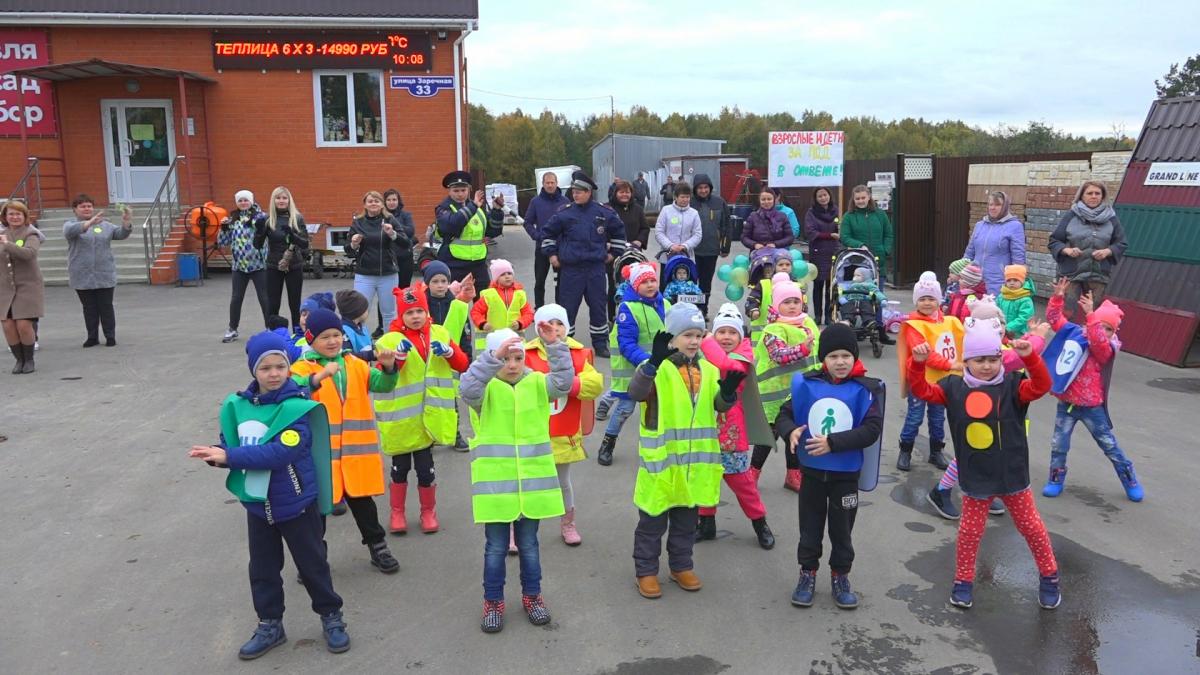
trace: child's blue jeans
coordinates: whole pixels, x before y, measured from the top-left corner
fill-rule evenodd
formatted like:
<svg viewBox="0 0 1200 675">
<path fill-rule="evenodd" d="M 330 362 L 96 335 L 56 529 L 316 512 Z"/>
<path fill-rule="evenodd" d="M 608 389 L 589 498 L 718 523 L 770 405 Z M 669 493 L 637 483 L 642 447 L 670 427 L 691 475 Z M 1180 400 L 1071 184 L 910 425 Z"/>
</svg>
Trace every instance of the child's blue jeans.
<svg viewBox="0 0 1200 675">
<path fill-rule="evenodd" d="M 1077 422 L 1082 422 L 1113 465 L 1118 470 L 1132 466 L 1132 462 L 1124 455 L 1113 433 L 1111 421 L 1104 406 L 1082 406 L 1069 404 L 1060 400 L 1057 407 L 1054 429 L 1051 441 L 1050 469 L 1066 467 L 1072 433 Z"/>
<path fill-rule="evenodd" d="M 908 398 L 908 404 L 904 424 L 900 433 L 900 441 L 904 443 L 912 443 L 915 439 L 928 409 L 929 437 L 932 442 L 944 443 L 946 410 L 945 406 L 926 402 L 910 394 Z"/>
<path fill-rule="evenodd" d="M 510 523 L 486 523 L 485 528 L 486 542 L 485 546 L 483 579 L 484 599 L 497 601 L 504 600 L 504 589 L 506 574 L 506 558 L 508 550 Z M 520 578 L 523 595 L 540 595 L 541 570 L 538 539 L 537 535 L 539 520 L 522 518 L 511 524 L 518 551 L 520 570 Z"/>
<path fill-rule="evenodd" d="M 627 418 L 635 411 L 637 403 L 626 397 L 615 397 L 613 406 L 610 410 L 610 416 L 607 423 L 605 433 L 608 435 L 618 436 Z"/>
</svg>

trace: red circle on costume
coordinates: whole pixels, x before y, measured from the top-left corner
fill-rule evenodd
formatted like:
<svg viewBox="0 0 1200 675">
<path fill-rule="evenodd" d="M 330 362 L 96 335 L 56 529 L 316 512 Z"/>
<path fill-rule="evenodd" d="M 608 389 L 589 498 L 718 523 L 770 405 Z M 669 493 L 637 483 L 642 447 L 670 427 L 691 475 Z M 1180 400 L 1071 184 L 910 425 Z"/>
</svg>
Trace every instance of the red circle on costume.
<svg viewBox="0 0 1200 675">
<path fill-rule="evenodd" d="M 968 415 L 973 418 L 980 419 L 987 417 L 991 412 L 993 405 L 992 398 L 987 394 L 981 391 L 975 391 L 968 394 L 965 401 L 965 408 Z"/>
</svg>

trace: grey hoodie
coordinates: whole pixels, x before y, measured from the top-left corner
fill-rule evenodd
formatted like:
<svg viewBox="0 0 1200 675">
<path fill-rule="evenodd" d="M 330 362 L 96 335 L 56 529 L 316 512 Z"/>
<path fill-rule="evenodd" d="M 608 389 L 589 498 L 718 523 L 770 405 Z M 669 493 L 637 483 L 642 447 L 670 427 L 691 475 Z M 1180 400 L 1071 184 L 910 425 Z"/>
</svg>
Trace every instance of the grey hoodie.
<svg viewBox="0 0 1200 675">
<path fill-rule="evenodd" d="M 460 380 L 460 395 L 465 402 L 476 411 L 480 411 L 487 387 L 490 381 L 497 376 L 503 364 L 491 351 L 485 351 L 477 356 Z M 568 395 L 573 385 L 575 373 L 569 348 L 564 341 L 558 341 L 546 347 L 550 370 L 546 381 L 548 400 L 554 400 Z M 527 367 L 518 382 L 534 371 Z"/>
</svg>

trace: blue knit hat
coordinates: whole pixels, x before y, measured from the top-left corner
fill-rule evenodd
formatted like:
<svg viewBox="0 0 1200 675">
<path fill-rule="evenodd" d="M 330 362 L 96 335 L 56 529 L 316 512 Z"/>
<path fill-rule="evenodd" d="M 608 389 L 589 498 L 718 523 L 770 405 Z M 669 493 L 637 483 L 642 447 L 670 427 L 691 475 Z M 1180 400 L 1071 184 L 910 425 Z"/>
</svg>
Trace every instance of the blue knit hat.
<svg viewBox="0 0 1200 675">
<path fill-rule="evenodd" d="M 450 269 L 444 262 L 435 259 L 427 264 L 423 271 L 423 278 L 426 284 L 430 283 L 432 278 L 437 275 L 444 275 L 448 281 L 452 280 Z"/>
<path fill-rule="evenodd" d="M 316 309 L 326 309 L 330 311 L 336 311 L 336 307 L 333 295 L 330 291 L 313 293 L 301 303 L 300 310 L 311 312 Z"/>
<path fill-rule="evenodd" d="M 246 351 L 248 359 L 248 366 L 252 374 L 256 371 L 257 367 L 263 358 L 270 355 L 277 354 L 281 356 L 289 363 L 288 352 L 289 343 L 285 338 L 271 331 L 263 331 L 249 338 L 246 344 Z"/>
<path fill-rule="evenodd" d="M 317 337 L 326 330 L 333 329 L 343 332 L 342 321 L 334 312 L 323 308 L 319 308 L 311 311 L 306 321 L 306 338 L 310 345 L 314 343 Z"/>
</svg>

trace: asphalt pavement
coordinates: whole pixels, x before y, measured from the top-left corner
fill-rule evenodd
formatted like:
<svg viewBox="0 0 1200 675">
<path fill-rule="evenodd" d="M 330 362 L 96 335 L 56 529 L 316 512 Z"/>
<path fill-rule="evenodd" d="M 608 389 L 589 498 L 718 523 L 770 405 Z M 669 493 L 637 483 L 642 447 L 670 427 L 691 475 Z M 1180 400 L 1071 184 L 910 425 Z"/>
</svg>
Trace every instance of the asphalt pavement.
<svg viewBox="0 0 1200 675">
<path fill-rule="evenodd" d="M 541 522 L 543 589 L 553 622 L 534 628 L 522 615 L 516 557 L 509 557 L 508 616 L 502 634 L 480 632 L 483 532 L 470 518 L 468 455 L 435 449 L 441 532 L 419 534 L 415 494 L 410 497 L 410 535 L 388 538 L 402 571 L 389 577 L 373 570 L 350 516 L 328 520 L 329 558 L 354 647 L 344 655 L 326 653 L 317 620 L 289 562 L 284 574 L 289 642 L 254 663 L 240 663 L 235 653 L 256 625 L 248 587 L 244 511 L 223 488 L 224 473 L 185 456 L 190 445 L 217 440 L 217 408 L 226 394 L 249 383 L 243 344 L 259 322 L 251 294 L 243 310 L 243 340 L 222 345 L 230 288 L 229 276 L 216 275 L 200 288 L 121 286 L 116 293 L 119 347 L 84 349 L 80 307 L 70 288 L 48 288 L 35 375 L 13 376 L 0 369 L 0 464 L 6 488 L 1 492 L 0 673 L 398 672 L 715 673 L 719 672 L 904 673 L 1179 673 L 1200 671 L 1200 544 L 1194 515 L 1200 508 L 1195 482 L 1196 435 L 1189 421 L 1200 409 L 1200 374 L 1121 354 L 1116 363 L 1111 402 L 1117 437 L 1136 466 L 1148 496 L 1140 505 L 1128 502 L 1111 467 L 1080 424 L 1065 493 L 1057 499 L 1041 498 L 1055 401 L 1041 400 L 1031 410 L 1031 469 L 1037 502 L 1053 539 L 1062 574 L 1063 603 L 1055 612 L 1038 609 L 1036 567 L 1008 517 L 991 517 L 979 559 L 975 607 L 966 612 L 948 607 L 957 525 L 936 516 L 923 498 L 941 474 L 926 462 L 924 429 L 909 474 L 893 469 L 904 406 L 897 393 L 894 348 L 876 360 L 864 349 L 866 367 L 890 385 L 881 485 L 863 495 L 854 534 L 856 557 L 851 578 L 862 604 L 855 612 L 835 608 L 823 568 L 814 607 L 800 610 L 788 604 L 797 570 L 797 496 L 783 489 L 784 457 L 772 454 L 760 483 L 778 546 L 765 552 L 727 489 L 718 516 L 719 538 L 695 545 L 696 570 L 705 588 L 690 594 L 663 579 L 664 597 L 648 602 L 636 594 L 631 549 L 637 514 L 631 500 L 637 461 L 637 424 L 627 422 L 611 468 L 594 463 L 601 430 L 586 439 L 590 457 L 573 472 L 582 547 L 565 547 L 555 519 Z M 532 245 L 514 229 L 493 252 L 510 260 L 532 292 Z M 305 292 L 350 287 L 348 279 L 306 280 Z M 909 306 L 906 290 L 891 293 Z"/>
</svg>

